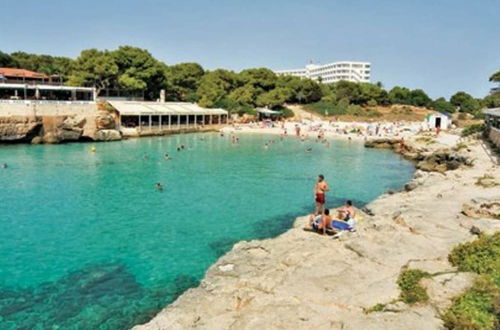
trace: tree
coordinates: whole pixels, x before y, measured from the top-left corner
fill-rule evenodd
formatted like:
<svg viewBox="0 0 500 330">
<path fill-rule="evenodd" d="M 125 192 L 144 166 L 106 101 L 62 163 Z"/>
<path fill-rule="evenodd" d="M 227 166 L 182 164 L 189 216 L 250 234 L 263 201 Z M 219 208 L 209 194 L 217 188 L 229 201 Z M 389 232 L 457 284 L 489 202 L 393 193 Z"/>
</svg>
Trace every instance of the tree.
<svg viewBox="0 0 500 330">
<path fill-rule="evenodd" d="M 0 51 L 0 67 L 17 67 L 18 65 L 17 61 L 11 56 L 8 54 Z"/>
<path fill-rule="evenodd" d="M 450 99 L 450 103 L 459 108 L 461 112 L 473 113 L 478 111 L 480 109 L 481 105 L 479 101 L 475 99 L 470 95 L 462 91 L 455 93 Z"/>
<path fill-rule="evenodd" d="M 116 51 L 110 52 L 118 68 L 118 84 L 120 88 L 135 91 L 144 91 L 147 99 L 154 99 L 158 98 L 160 90 L 166 87 L 166 79 L 165 74 L 166 66 L 154 58 L 147 50 L 130 46 L 120 46 Z"/>
<path fill-rule="evenodd" d="M 321 88 L 319 84 L 316 82 L 310 79 L 301 79 L 300 82 L 298 93 L 297 97 L 299 97 L 306 103 L 311 103 L 316 102 L 320 100 L 322 96 Z M 292 93 L 288 93 L 289 97 L 292 97 Z"/>
<path fill-rule="evenodd" d="M 257 98 L 263 91 L 249 84 L 242 86 L 235 89 L 227 96 L 229 100 L 236 103 L 240 105 L 256 105 Z"/>
<path fill-rule="evenodd" d="M 415 89 L 410 92 L 411 104 L 415 106 L 425 107 L 429 106 L 433 102 L 432 101 L 425 92 L 421 89 Z"/>
<path fill-rule="evenodd" d="M 62 80 L 66 80 L 71 72 L 71 68 L 73 61 L 72 59 L 65 57 L 61 57 L 57 56 L 32 54 L 23 52 L 15 52 L 10 54 L 17 63 L 16 67 L 25 69 L 50 75 L 58 75 Z"/>
<path fill-rule="evenodd" d="M 346 81 L 340 81 L 334 84 L 334 90 L 336 97 L 336 99 L 340 100 L 346 97 L 349 101 L 349 103 L 353 103 L 358 104 L 361 100 L 360 95 L 361 97 L 361 88 L 359 84 L 354 82 Z"/>
<path fill-rule="evenodd" d="M 257 68 L 251 69 L 243 70 L 239 75 L 243 84 L 251 84 L 254 88 L 259 88 L 265 91 L 268 91 L 274 88 L 276 84 L 277 78 L 276 74 L 272 71 L 266 68 Z"/>
<path fill-rule="evenodd" d="M 83 50 L 73 64 L 73 69 L 68 82 L 69 85 L 77 85 L 94 87 L 95 85 L 98 94 L 103 89 L 107 88 L 116 81 L 119 70 L 112 54 L 108 51 L 100 51 L 96 49 L 90 49 L 86 50 Z"/>
<path fill-rule="evenodd" d="M 490 76 L 489 81 L 494 82 L 500 82 L 500 71 L 498 71 L 496 72 Z"/>
<path fill-rule="evenodd" d="M 166 72 L 168 85 L 167 93 L 171 99 L 178 101 L 196 101 L 196 91 L 205 72 L 202 66 L 196 63 L 181 63 L 167 67 Z"/>
<path fill-rule="evenodd" d="M 278 107 L 282 106 L 285 101 L 291 96 L 289 90 L 285 88 L 280 87 L 272 90 L 259 95 L 256 102 L 258 106 L 266 106 L 272 109 Z"/>
<path fill-rule="evenodd" d="M 214 107 L 218 102 L 227 97 L 231 90 L 238 86 L 239 82 L 239 78 L 238 75 L 231 71 L 220 69 L 206 73 L 202 78 L 196 93 L 199 100 L 200 106 L 207 107 Z"/>
<path fill-rule="evenodd" d="M 437 111 L 440 112 L 444 112 L 451 113 L 455 112 L 455 106 L 449 102 L 443 97 L 441 97 L 432 102 L 432 108 Z"/>
<path fill-rule="evenodd" d="M 393 104 L 411 104 L 411 93 L 409 89 L 404 87 L 396 86 L 389 91 L 388 95 L 389 101 Z"/>
</svg>

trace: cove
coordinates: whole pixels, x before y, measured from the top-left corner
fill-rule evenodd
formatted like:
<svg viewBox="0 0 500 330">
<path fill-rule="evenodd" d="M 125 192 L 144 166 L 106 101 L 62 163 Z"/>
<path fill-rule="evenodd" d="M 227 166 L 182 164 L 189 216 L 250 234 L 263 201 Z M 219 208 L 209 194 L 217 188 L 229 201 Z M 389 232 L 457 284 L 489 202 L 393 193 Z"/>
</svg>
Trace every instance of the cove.
<svg viewBox="0 0 500 330">
<path fill-rule="evenodd" d="M 359 208 L 389 189 L 398 189 L 412 177 L 414 166 L 389 150 L 365 149 L 361 143 L 333 140 L 329 149 L 312 141 L 301 142 L 291 137 L 281 140 L 276 136 L 241 134 L 239 145 L 232 144 L 230 139 L 214 133 L 205 133 L 127 140 L 119 142 L 96 144 L 97 152 L 90 152 L 90 144 L 45 145 L 41 146 L 17 145 L 0 146 L 0 163 L 8 163 L 8 168 L 0 171 L 0 329 L 58 328 L 63 329 L 125 329 L 149 319 L 189 287 L 197 285 L 207 268 L 238 241 L 272 237 L 286 231 L 297 216 L 309 213 L 313 208 L 313 187 L 317 174 L 324 174 L 331 187 L 327 202 L 331 208 L 350 198 Z M 269 140 L 277 141 L 267 149 L 262 146 Z M 164 184 L 164 191 L 154 189 L 157 182 Z M 175 148 L 183 143 L 187 149 L 178 152 Z M 164 160 L 164 153 L 171 155 L 171 161 Z M 310 154 L 304 151 L 309 147 L 314 148 Z"/>
</svg>

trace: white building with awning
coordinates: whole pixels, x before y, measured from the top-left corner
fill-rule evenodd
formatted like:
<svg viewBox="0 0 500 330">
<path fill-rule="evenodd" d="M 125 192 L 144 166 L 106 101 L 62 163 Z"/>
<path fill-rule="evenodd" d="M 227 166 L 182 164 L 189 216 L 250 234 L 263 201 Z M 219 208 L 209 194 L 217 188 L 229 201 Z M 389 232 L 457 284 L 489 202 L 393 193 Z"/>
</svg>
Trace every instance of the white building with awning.
<svg viewBox="0 0 500 330">
<path fill-rule="evenodd" d="M 156 102 L 134 101 L 107 101 L 118 112 L 120 128 L 125 135 L 136 135 L 165 132 L 179 130 L 194 130 L 212 126 L 226 124 L 228 117 L 228 111 L 221 109 L 213 109 L 200 107 L 197 104 L 184 102 Z"/>
</svg>

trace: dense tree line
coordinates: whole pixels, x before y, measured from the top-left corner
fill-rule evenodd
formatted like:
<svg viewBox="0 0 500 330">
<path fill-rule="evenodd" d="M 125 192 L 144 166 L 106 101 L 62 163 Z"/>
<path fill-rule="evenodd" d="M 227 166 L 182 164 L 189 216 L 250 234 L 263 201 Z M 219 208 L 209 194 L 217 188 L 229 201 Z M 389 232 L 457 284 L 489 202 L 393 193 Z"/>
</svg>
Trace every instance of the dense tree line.
<svg viewBox="0 0 500 330">
<path fill-rule="evenodd" d="M 311 80 L 290 76 L 278 76 L 268 69 L 264 68 L 247 69 L 237 73 L 228 70 L 220 69 L 209 71 L 196 63 L 182 63 L 169 66 L 153 57 L 147 50 L 130 46 L 122 46 L 115 50 L 105 50 L 91 49 L 83 50 L 76 59 L 46 55 L 40 55 L 17 52 L 10 54 L 0 52 L 0 67 L 18 67 L 61 77 L 66 83 L 72 85 L 95 86 L 99 92 L 108 89 L 117 89 L 142 93 L 147 100 L 157 100 L 160 89 L 166 89 L 167 100 L 197 102 L 204 107 L 221 107 L 239 113 L 252 112 L 255 107 L 281 108 L 287 103 L 299 103 L 304 104 L 319 103 L 326 109 L 352 109 L 359 110 L 359 107 L 382 106 L 397 104 L 425 107 L 446 112 L 458 111 L 477 114 L 481 108 L 500 106 L 500 94 L 489 95 L 482 99 L 477 99 L 462 91 L 456 93 L 448 100 L 442 97 L 433 100 L 421 89 L 409 89 L 405 87 L 396 86 L 389 90 L 384 89 L 381 83 L 358 83 L 343 81 L 332 84 L 325 84 Z M 500 79 L 500 71 L 490 76 L 490 81 L 498 83 Z"/>
</svg>

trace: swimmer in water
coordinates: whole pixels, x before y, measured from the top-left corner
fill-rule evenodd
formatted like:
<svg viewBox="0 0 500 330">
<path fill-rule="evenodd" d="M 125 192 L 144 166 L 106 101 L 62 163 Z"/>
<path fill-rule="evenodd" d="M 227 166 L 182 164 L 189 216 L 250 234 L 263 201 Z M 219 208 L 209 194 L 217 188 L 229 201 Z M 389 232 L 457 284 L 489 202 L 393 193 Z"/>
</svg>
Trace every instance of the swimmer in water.
<svg viewBox="0 0 500 330">
<path fill-rule="evenodd" d="M 268 149 L 268 143 L 265 143 L 264 148 L 267 149 Z"/>
<path fill-rule="evenodd" d="M 180 147 L 177 147 L 177 151 L 181 151 Z"/>
<path fill-rule="evenodd" d="M 312 152 L 312 148 L 308 148 L 307 147 L 306 152 Z"/>
<path fill-rule="evenodd" d="M 143 158 L 144 160 L 148 160 L 148 155 L 145 153 L 144 152 Z"/>
<path fill-rule="evenodd" d="M 171 159 L 168 153 L 167 152 L 164 156 L 165 161 L 166 160 L 170 160 Z"/>
<path fill-rule="evenodd" d="M 160 183 L 156 183 L 156 188 L 158 191 L 162 191 L 163 189 L 163 185 Z"/>
<path fill-rule="evenodd" d="M 8 168 L 8 167 L 7 163 L 3 163 L 2 165 L 2 169 L 3 167 L 4 169 Z"/>
</svg>

